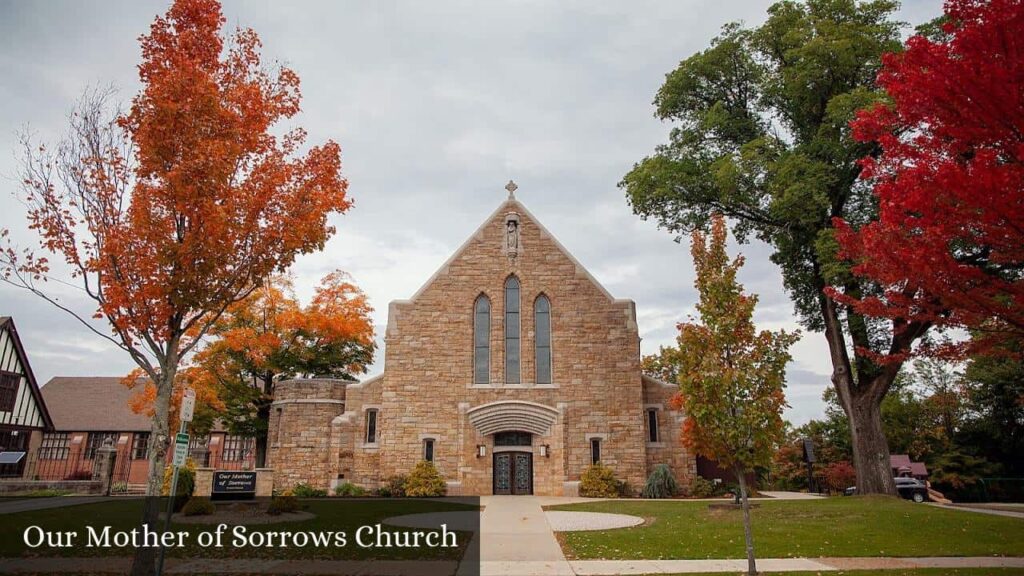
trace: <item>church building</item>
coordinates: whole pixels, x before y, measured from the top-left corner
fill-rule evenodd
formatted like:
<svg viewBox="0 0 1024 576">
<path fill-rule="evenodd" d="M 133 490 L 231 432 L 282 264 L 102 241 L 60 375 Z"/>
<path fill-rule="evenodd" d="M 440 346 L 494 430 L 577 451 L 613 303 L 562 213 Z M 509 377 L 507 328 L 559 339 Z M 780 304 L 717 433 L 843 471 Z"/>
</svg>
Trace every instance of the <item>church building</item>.
<svg viewBox="0 0 1024 576">
<path fill-rule="evenodd" d="M 347 481 L 373 490 L 392 476 L 408 474 L 419 460 L 431 460 L 447 483 L 449 495 L 509 494 L 577 495 L 581 473 L 597 461 L 613 469 L 617 478 L 638 492 L 654 466 L 666 463 L 682 486 L 696 474 L 696 459 L 679 441 L 683 415 L 668 405 L 678 387 L 641 374 L 640 343 L 634 301 L 614 298 L 515 197 L 515 183 L 508 183 L 509 196 L 412 298 L 389 304 L 383 374 L 358 383 L 327 379 L 288 380 L 277 385 L 270 421 L 268 467 L 274 468 L 275 486 L 283 490 L 300 483 L 326 489 Z"/>
</svg>

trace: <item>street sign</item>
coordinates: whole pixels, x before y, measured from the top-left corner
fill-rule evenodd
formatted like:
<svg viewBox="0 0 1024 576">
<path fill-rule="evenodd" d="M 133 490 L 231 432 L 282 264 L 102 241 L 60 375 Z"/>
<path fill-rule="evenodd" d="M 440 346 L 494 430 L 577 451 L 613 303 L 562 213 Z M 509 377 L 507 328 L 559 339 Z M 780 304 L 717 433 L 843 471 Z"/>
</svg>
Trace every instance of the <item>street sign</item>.
<svg viewBox="0 0 1024 576">
<path fill-rule="evenodd" d="M 193 389 L 187 389 L 182 397 L 180 409 L 180 422 L 191 422 L 193 418 L 196 397 Z"/>
<path fill-rule="evenodd" d="M 185 465 L 188 454 L 189 435 L 186 433 L 178 433 L 176 437 L 173 462 L 174 466 L 179 467 Z"/>
</svg>

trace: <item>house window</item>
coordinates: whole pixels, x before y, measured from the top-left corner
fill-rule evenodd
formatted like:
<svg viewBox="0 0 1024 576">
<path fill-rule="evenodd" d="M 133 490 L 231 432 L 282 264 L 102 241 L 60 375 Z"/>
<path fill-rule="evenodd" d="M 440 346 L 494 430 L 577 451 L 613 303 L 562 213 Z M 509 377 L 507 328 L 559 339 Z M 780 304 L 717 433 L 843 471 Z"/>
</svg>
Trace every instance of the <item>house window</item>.
<svg viewBox="0 0 1024 576">
<path fill-rule="evenodd" d="M 196 450 L 208 448 L 209 439 L 209 435 L 195 435 L 190 438 L 189 443 L 189 451 L 190 453 Z"/>
<path fill-rule="evenodd" d="M 110 439 L 110 446 L 115 447 L 120 433 L 114 432 L 91 432 L 88 436 L 84 458 L 90 460 L 95 458 L 96 452 L 99 448 L 103 447 L 107 440 Z"/>
<path fill-rule="evenodd" d="M 508 278 L 505 285 L 505 384 L 520 384 L 520 285 L 518 279 L 513 276 Z"/>
<path fill-rule="evenodd" d="M 144 460 L 148 458 L 148 447 L 150 436 L 150 432 L 138 432 L 133 435 L 131 458 L 134 460 Z"/>
<path fill-rule="evenodd" d="M 47 433 L 43 435 L 39 451 L 39 460 L 67 460 L 69 452 L 69 433 Z"/>
<path fill-rule="evenodd" d="M 489 348 L 490 316 L 490 302 L 486 296 L 482 295 L 477 298 L 474 307 L 474 384 L 488 384 L 490 360 Z"/>
<path fill-rule="evenodd" d="M 370 409 L 366 411 L 366 431 L 365 440 L 367 444 L 373 444 L 377 443 L 377 423 L 378 409 Z"/>
<path fill-rule="evenodd" d="M 535 350 L 536 384 L 548 384 L 552 383 L 551 353 L 550 302 L 545 295 L 540 295 L 535 302 Z"/>
<path fill-rule="evenodd" d="M 655 443 L 659 441 L 658 418 L 658 410 L 652 408 L 647 410 L 648 438 L 648 442 Z"/>
<path fill-rule="evenodd" d="M 0 373 L 0 411 L 13 411 L 21 378 L 22 375 L 4 371 Z"/>
<path fill-rule="evenodd" d="M 222 461 L 238 462 L 246 459 L 252 452 L 254 439 L 252 437 L 233 435 L 229 435 L 225 437 L 224 446 L 222 454 Z"/>
<path fill-rule="evenodd" d="M 434 458 L 434 439 L 425 439 L 423 442 L 423 459 L 429 462 L 433 462 Z"/>
<path fill-rule="evenodd" d="M 601 460 L 601 440 L 598 438 L 592 438 L 590 442 L 591 450 L 591 458 L 592 464 L 598 464 Z"/>
</svg>

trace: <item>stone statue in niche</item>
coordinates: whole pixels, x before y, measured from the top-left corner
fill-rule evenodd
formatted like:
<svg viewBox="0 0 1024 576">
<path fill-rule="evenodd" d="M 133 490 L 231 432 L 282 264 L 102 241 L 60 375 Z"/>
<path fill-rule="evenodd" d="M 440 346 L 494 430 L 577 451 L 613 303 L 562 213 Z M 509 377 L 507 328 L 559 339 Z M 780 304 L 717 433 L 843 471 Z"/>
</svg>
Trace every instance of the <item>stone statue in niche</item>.
<svg viewBox="0 0 1024 576">
<path fill-rule="evenodd" d="M 511 257 L 515 257 L 519 252 L 521 247 L 520 244 L 519 215 L 514 212 L 509 212 L 506 216 L 505 252 Z"/>
</svg>

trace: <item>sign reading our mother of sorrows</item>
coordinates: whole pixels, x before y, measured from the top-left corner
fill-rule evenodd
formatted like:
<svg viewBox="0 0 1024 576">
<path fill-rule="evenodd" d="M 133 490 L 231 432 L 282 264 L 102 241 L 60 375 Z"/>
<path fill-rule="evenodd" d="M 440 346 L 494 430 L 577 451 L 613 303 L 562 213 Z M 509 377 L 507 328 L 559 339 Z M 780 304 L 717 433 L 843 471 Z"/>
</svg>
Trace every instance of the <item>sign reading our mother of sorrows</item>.
<svg viewBox="0 0 1024 576">
<path fill-rule="evenodd" d="M 219 471 L 214 473 L 212 489 L 213 494 L 248 496 L 254 495 L 256 491 L 256 472 L 250 471 Z"/>
</svg>

